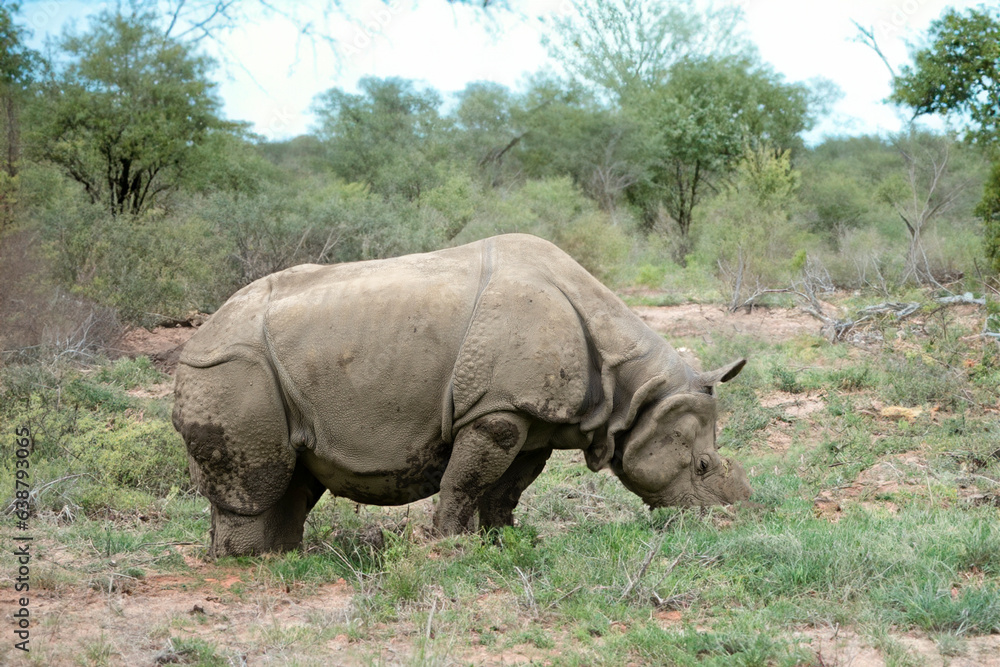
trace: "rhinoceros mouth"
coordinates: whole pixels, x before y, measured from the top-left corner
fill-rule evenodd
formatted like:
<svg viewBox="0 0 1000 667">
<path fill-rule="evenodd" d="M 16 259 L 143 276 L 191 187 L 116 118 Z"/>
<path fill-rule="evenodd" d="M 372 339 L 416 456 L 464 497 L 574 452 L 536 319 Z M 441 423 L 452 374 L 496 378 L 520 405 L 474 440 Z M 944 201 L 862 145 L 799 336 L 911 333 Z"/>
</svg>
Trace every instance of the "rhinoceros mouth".
<svg viewBox="0 0 1000 667">
<path fill-rule="evenodd" d="M 695 507 L 720 504 L 718 501 L 705 501 L 700 499 L 692 493 L 684 493 L 679 495 L 671 496 L 666 495 L 644 500 L 650 510 L 663 507 Z"/>
</svg>

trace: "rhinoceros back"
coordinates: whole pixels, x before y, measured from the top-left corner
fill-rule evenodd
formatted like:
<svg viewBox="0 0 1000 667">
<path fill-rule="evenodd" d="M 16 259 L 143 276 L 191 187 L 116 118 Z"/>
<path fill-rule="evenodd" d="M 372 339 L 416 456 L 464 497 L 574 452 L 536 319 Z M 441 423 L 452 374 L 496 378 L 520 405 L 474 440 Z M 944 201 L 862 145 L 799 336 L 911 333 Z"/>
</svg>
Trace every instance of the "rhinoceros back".
<svg viewBox="0 0 1000 667">
<path fill-rule="evenodd" d="M 315 280 L 325 267 L 318 265 L 301 265 L 260 279 L 246 286 L 234 294 L 197 332 L 187 343 L 181 352 L 180 363 L 197 368 L 207 368 L 239 357 L 259 360 L 267 355 L 264 325 L 267 310 L 277 287 L 279 293 L 294 289 Z"/>
</svg>

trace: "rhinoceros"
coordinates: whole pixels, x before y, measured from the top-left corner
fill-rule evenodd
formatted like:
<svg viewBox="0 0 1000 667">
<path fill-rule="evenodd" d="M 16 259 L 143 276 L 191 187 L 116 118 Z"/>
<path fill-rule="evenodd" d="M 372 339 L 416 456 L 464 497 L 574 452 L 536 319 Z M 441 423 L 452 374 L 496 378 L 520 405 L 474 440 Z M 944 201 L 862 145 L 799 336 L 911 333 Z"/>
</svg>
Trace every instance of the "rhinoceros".
<svg viewBox="0 0 1000 667">
<path fill-rule="evenodd" d="M 432 523 L 442 535 L 479 528 L 510 526 L 521 493 L 542 471 L 553 450 L 581 450 L 590 470 L 608 469 L 651 507 L 725 504 L 749 498 L 750 488 L 744 469 L 716 452 L 714 385 L 733 379 L 745 365 L 743 358 L 713 372 L 696 372 L 617 297 L 556 245 L 529 235 L 509 234 L 431 253 L 335 265 L 301 265 L 264 277 L 236 292 L 197 332 L 182 350 L 176 375 L 173 423 L 186 442 L 192 480 L 212 504 L 211 556 L 235 555 L 292 549 L 301 544 L 305 518 L 324 491 L 365 504 L 401 505 L 440 493 Z"/>
</svg>

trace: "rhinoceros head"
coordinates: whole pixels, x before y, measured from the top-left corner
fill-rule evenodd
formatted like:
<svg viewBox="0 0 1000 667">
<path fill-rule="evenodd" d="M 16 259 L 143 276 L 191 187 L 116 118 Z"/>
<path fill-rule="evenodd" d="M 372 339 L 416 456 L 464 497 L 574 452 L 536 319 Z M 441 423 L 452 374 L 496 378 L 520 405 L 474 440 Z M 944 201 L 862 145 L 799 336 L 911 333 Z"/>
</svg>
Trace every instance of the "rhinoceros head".
<svg viewBox="0 0 1000 667">
<path fill-rule="evenodd" d="M 628 431 L 620 434 L 616 453 L 611 462 L 612 469 L 626 487 L 641 497 L 650 507 L 728 504 L 748 498 L 751 492 L 747 476 L 739 464 L 719 456 L 716 449 L 716 404 L 710 388 L 718 382 L 725 382 L 736 376 L 746 361 L 740 360 L 717 371 L 699 374 L 694 373 L 687 390 L 649 401 L 636 410 L 636 417 Z"/>
</svg>

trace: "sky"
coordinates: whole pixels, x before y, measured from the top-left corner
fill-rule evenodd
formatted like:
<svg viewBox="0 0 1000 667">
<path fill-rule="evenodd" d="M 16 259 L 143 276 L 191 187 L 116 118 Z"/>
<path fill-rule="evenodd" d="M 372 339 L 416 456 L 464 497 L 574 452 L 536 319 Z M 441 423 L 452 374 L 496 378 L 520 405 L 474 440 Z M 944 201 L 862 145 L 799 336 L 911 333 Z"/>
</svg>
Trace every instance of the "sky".
<svg viewBox="0 0 1000 667">
<path fill-rule="evenodd" d="M 573 12 L 570 0 L 510 0 L 516 11 L 483 11 L 436 0 L 342 0 L 351 20 L 311 8 L 323 4 L 273 0 L 296 14 L 300 26 L 304 21 L 337 38 L 339 54 L 323 42 L 302 37 L 292 21 L 255 12 L 250 21 L 225 35 L 220 44 L 206 44 L 205 49 L 221 63 L 215 73 L 227 118 L 251 122 L 255 133 L 276 141 L 309 132 L 316 122 L 309 109 L 316 95 L 335 86 L 352 92 L 361 76 L 396 76 L 419 81 L 447 95 L 474 81 L 494 81 L 516 89 L 529 73 L 558 66 L 550 60 L 540 38 L 552 17 Z M 907 114 L 884 102 L 890 91 L 890 72 L 873 50 L 853 40 L 858 32 L 851 19 L 873 30 L 882 50 L 896 69 L 909 62 L 909 44 L 919 43 L 930 22 L 950 6 L 962 9 L 980 4 L 970 0 L 716 0 L 741 7 L 746 18 L 746 33 L 758 48 L 762 59 L 792 83 L 824 77 L 834 82 L 844 94 L 831 111 L 806 137 L 808 143 L 819 143 L 824 137 L 899 131 Z M 58 36 L 66 27 L 85 30 L 88 16 L 98 13 L 108 3 L 85 0 L 24 0 L 21 22 L 34 32 L 31 44 L 39 49 L 47 37 Z"/>
</svg>

